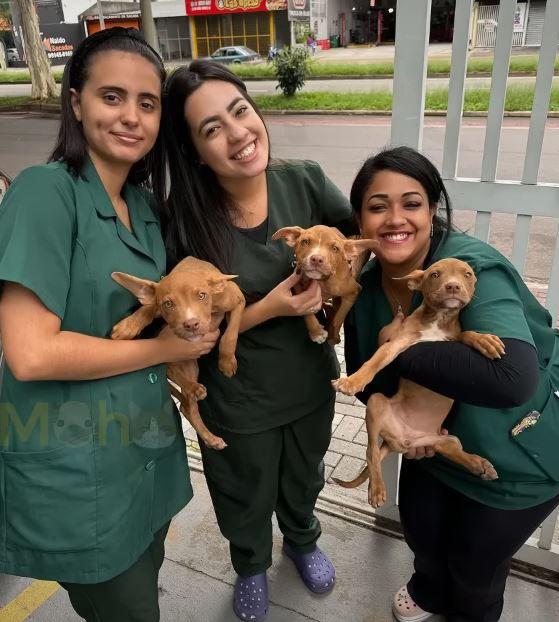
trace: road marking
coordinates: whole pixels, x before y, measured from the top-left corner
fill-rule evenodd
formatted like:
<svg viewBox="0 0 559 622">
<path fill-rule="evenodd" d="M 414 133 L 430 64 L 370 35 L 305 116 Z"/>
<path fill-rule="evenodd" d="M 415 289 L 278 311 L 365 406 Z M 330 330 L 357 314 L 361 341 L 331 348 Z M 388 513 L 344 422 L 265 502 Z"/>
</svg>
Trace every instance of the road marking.
<svg viewBox="0 0 559 622">
<path fill-rule="evenodd" d="M 23 622 L 37 609 L 58 591 L 60 585 L 55 582 L 35 580 L 28 587 L 4 607 L 0 609 L 0 622 Z"/>
</svg>

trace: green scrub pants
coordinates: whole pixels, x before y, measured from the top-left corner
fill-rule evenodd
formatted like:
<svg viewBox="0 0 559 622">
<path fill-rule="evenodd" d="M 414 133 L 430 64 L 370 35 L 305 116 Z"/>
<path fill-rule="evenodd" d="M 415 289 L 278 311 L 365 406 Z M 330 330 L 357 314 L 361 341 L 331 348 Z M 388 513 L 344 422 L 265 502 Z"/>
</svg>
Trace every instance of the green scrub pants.
<svg viewBox="0 0 559 622">
<path fill-rule="evenodd" d="M 329 446 L 334 409 L 334 398 L 315 411 L 288 424 L 261 432 L 244 434 L 229 432 L 217 427 L 210 421 L 205 421 L 209 428 L 225 440 L 227 447 L 221 451 L 208 449 L 200 442 L 206 479 L 221 532 L 229 540 L 232 565 L 239 576 L 246 577 L 264 572 L 272 564 L 272 515 L 274 511 L 285 539 L 294 549 L 304 553 L 313 550 L 321 532 L 320 523 L 313 513 L 317 498 L 324 485 L 324 456 Z"/>
<path fill-rule="evenodd" d="M 78 615 L 88 622 L 159 622 L 160 616 L 158 597 L 158 574 L 164 559 L 164 542 L 169 526 L 169 522 L 154 535 L 153 542 L 137 561 L 128 569 L 110 580 L 96 584 L 61 583 L 62 588 L 67 589 L 72 606 Z"/>
</svg>

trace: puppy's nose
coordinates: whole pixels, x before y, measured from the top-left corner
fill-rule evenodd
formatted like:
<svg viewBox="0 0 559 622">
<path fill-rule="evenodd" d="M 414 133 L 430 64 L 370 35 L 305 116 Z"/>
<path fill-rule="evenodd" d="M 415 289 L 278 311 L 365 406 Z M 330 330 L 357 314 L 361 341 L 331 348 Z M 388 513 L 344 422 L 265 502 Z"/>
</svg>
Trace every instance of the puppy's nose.
<svg viewBox="0 0 559 622">
<path fill-rule="evenodd" d="M 309 259 L 311 265 L 316 266 L 321 266 L 324 262 L 324 258 L 320 255 L 315 255 L 311 255 Z"/>
<path fill-rule="evenodd" d="M 448 282 L 445 286 L 446 291 L 450 294 L 458 294 L 461 290 L 461 285 L 457 282 Z"/>
<path fill-rule="evenodd" d="M 199 328 L 200 324 L 199 320 L 195 318 L 191 319 L 190 319 L 183 322 L 183 325 L 185 329 L 191 331 L 195 331 Z"/>
</svg>

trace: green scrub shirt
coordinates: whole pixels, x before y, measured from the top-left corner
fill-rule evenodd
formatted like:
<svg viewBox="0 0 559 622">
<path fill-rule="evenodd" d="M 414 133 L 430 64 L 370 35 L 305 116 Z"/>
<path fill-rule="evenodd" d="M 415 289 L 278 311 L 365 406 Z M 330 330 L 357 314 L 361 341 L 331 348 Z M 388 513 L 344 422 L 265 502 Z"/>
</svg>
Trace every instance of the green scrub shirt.
<svg viewBox="0 0 559 622">
<path fill-rule="evenodd" d="M 17 381 L 6 365 L 0 397 L 0 572 L 75 583 L 96 583 L 108 580 L 131 566 L 152 542 L 153 536 L 192 496 L 181 423 L 169 393 L 165 364 L 96 381 Z M 0 208 L 0 281 L 18 282 L 36 294 L 45 306 L 62 320 L 60 329 L 108 339 L 112 326 L 138 306 L 134 296 L 111 279 L 111 271 L 121 271 L 157 281 L 164 273 L 166 257 L 157 219 L 150 206 L 150 194 L 128 183 L 123 190 L 132 221 L 133 234 L 120 222 L 92 163 L 88 159 L 81 177 L 72 176 L 63 162 L 37 166 L 22 171 L 11 187 Z"/>
<path fill-rule="evenodd" d="M 536 393 L 528 402 L 518 407 L 505 409 L 483 408 L 456 401 L 444 425 L 451 434 L 458 436 L 466 451 L 488 458 L 496 468 L 500 479 L 493 481 L 482 481 L 459 466 L 440 457 L 422 460 L 420 465 L 446 484 L 473 499 L 489 506 L 504 509 L 522 509 L 540 504 L 559 494 L 559 460 L 556 455 L 559 432 L 559 377 L 559 333 L 552 328 L 551 316 L 534 298 L 511 263 L 490 245 L 462 233 L 451 232 L 433 251 L 429 264 L 448 257 L 455 257 L 468 262 L 476 272 L 477 282 L 474 300 L 461 312 L 460 319 L 463 330 L 491 333 L 503 338 L 514 338 L 534 345 L 537 350 L 540 368 L 540 379 Z M 381 288 L 381 267 L 374 259 L 365 268 L 360 278 L 363 290 L 346 322 L 346 350 L 348 370 L 354 371 L 376 351 L 379 330 L 393 319 L 389 303 Z M 380 372 L 373 381 L 373 390 L 389 396 L 394 394 L 398 385 L 397 368 L 393 365 Z M 541 414 L 536 424 L 513 437 L 511 430 L 534 409 Z M 413 302 L 414 310 L 421 302 L 421 295 L 415 294 Z"/>
<path fill-rule="evenodd" d="M 314 411 L 324 403 L 325 409 L 331 401 L 333 393 L 330 380 L 338 376 L 338 367 L 334 350 L 330 345 L 313 343 L 309 337 L 303 317 L 277 317 L 261 324 L 240 335 L 237 347 L 238 371 L 232 378 L 227 378 L 218 371 L 216 350 L 200 360 L 200 380 L 208 389 L 208 397 L 199 403 L 200 412 L 220 428 L 239 433 L 259 432 L 289 423 Z M 236 231 L 232 273 L 240 276 L 236 281 L 249 299 L 263 297 L 294 271 L 294 250 L 282 240 L 272 241 L 271 236 L 280 228 L 290 226 L 310 227 L 319 224 L 337 226 L 346 233 L 352 232 L 352 214 L 350 205 L 338 188 L 325 176 L 319 165 L 312 161 L 272 161 L 267 170 L 268 210 L 268 226 L 266 243 L 262 244 Z"/>
</svg>

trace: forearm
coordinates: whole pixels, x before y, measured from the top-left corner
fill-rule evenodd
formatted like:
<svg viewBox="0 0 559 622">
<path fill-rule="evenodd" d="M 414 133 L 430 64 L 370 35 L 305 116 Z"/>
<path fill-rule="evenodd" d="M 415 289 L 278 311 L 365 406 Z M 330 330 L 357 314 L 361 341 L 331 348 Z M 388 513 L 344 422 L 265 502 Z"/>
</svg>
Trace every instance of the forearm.
<svg viewBox="0 0 559 622">
<path fill-rule="evenodd" d="M 517 406 L 527 401 L 536 390 L 539 377 L 539 370 L 536 350 L 528 343 L 514 339 L 502 339 L 505 346 L 505 355 L 500 359 L 490 360 L 466 345 L 454 342 L 431 342 L 418 344 L 400 355 L 396 361 L 401 375 L 436 392 L 456 400 L 478 406 L 490 408 L 508 408 Z"/>
<path fill-rule="evenodd" d="M 89 336 L 73 332 L 63 331 L 44 339 L 30 347 L 24 348 L 25 356 L 10 356 L 10 351 L 23 346 L 11 343 L 5 343 L 6 361 L 12 372 L 19 380 L 26 381 L 60 380 L 67 381 L 92 380 L 134 371 L 163 362 L 161 348 L 156 339 L 146 339 L 117 341 Z"/>
<path fill-rule="evenodd" d="M 265 297 L 257 302 L 246 307 L 244 310 L 240 325 L 239 333 L 243 333 L 264 322 L 274 317 L 273 309 Z"/>
</svg>

